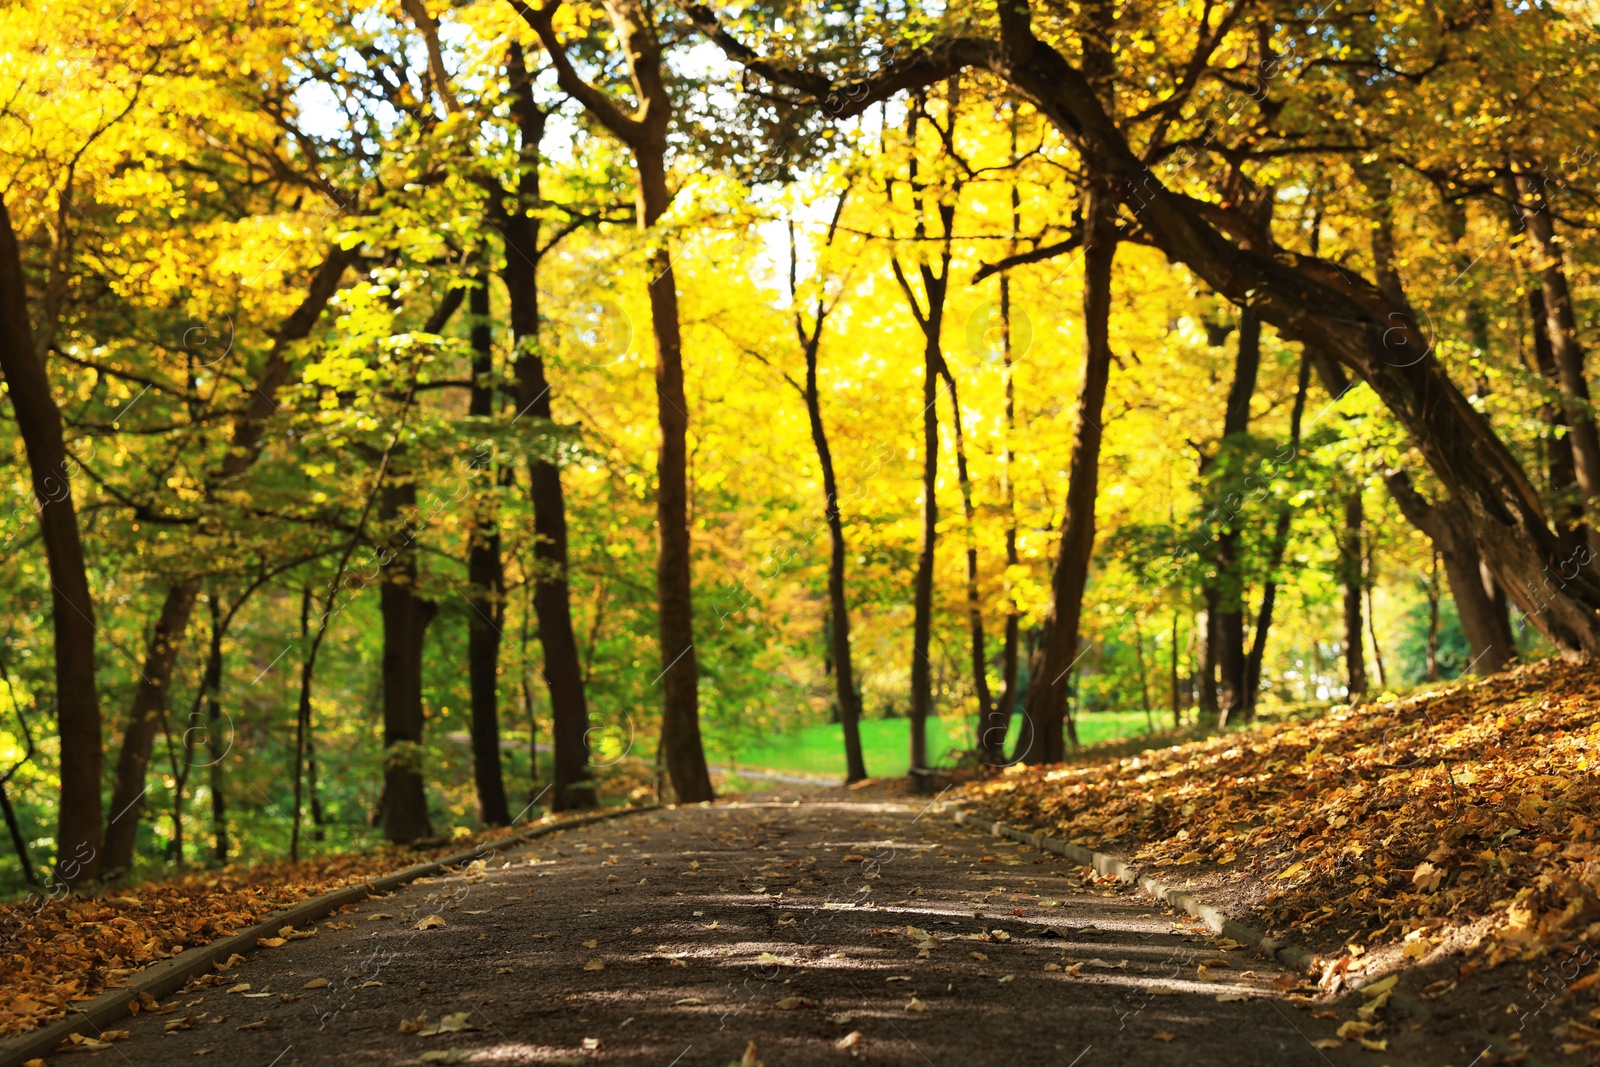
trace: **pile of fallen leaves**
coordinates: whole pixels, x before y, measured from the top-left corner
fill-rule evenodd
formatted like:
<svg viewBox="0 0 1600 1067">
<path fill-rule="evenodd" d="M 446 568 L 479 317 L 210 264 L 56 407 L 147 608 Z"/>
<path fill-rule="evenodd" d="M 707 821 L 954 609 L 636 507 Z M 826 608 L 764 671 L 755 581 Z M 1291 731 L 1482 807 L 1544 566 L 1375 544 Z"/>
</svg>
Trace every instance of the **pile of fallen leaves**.
<svg viewBox="0 0 1600 1067">
<path fill-rule="evenodd" d="M 273 912 L 304 900 L 504 837 L 507 831 L 499 829 L 453 839 L 430 849 L 391 847 L 292 863 L 281 862 L 226 868 L 94 895 L 37 893 L 0 907 L 0 985 L 9 995 L 0 1005 L 0 1037 L 31 1031 L 64 1016 L 71 1002 L 87 1000 L 125 984 L 128 977 L 146 966 L 254 925 Z"/>
<path fill-rule="evenodd" d="M 1592 939 L 1600 930 L 1600 849 L 1594 838 L 1600 803 L 1600 671 L 1549 661 L 1470 683 L 1329 712 L 1316 720 L 1272 725 L 1122 758 L 1069 767 L 1022 769 L 967 787 L 967 796 L 987 815 L 1114 853 L 1132 851 L 1142 867 L 1177 867 L 1173 874 L 1253 887 L 1241 895 L 1255 915 L 1238 917 L 1277 934 L 1326 944 L 1348 941 L 1356 954 L 1375 944 L 1403 940 L 1406 958 L 1426 956 L 1445 941 L 1444 930 L 1474 926 L 1473 944 L 1493 965 L 1513 956 L 1530 959 Z"/>
</svg>

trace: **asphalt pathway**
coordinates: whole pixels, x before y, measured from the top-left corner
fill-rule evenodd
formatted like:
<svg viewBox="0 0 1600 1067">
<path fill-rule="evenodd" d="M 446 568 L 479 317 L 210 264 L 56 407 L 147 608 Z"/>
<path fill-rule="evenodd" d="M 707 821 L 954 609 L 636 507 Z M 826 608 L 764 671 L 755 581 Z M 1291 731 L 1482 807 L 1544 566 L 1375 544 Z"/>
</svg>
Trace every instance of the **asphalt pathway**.
<svg viewBox="0 0 1600 1067">
<path fill-rule="evenodd" d="M 482 1064 L 794 1065 L 859 1063 L 951 1067 L 973 1064 L 1396 1065 L 1413 1061 L 1368 1052 L 1351 1043 L 1326 1051 L 1337 1025 L 1292 989 L 1300 979 L 1142 896 L 1059 858 L 953 825 L 936 807 L 911 799 L 858 799 L 836 792 L 666 809 L 562 832 L 346 910 L 237 962 L 215 982 L 146 1006 L 96 1062 L 143 1067 L 182 1063 L 250 1067 Z"/>
</svg>

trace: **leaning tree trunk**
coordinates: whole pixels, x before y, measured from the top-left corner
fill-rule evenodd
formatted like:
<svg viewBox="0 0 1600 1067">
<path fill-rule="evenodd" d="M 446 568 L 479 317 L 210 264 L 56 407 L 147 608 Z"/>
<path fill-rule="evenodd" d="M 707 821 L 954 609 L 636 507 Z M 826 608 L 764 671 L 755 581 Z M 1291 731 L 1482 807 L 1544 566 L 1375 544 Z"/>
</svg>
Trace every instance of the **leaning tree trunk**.
<svg viewBox="0 0 1600 1067">
<path fill-rule="evenodd" d="M 892 94 L 947 77 L 965 67 L 981 67 L 1001 79 L 1076 146 L 1087 171 L 1110 183 L 1150 243 L 1236 304 L 1248 304 L 1285 339 L 1325 353 L 1366 381 L 1402 426 L 1463 514 L 1495 579 L 1528 618 L 1569 659 L 1586 660 L 1600 655 L 1600 577 L 1584 570 L 1590 559 L 1570 556 L 1547 522 L 1537 493 L 1511 450 L 1450 379 L 1413 308 L 1371 281 L 1327 259 L 1282 248 L 1236 205 L 1202 201 L 1171 189 L 1133 149 L 1109 110 L 1110 90 L 1089 61 L 1098 44 L 1091 33 L 1078 36 L 1088 47 L 1082 69 L 1033 33 L 1028 1 L 997 8 L 998 41 L 976 37 L 939 38 L 920 51 L 917 65 L 902 65 L 839 87 L 813 71 L 761 58 L 721 27 L 711 9 L 692 5 L 686 9 L 691 20 L 732 58 L 768 80 L 798 88 L 842 118 L 853 116 Z M 1197 148 L 1184 147 L 1170 160 L 1181 170 L 1200 162 Z"/>
<path fill-rule="evenodd" d="M 1600 580 L 1565 558 L 1559 538 L 1550 529 L 1533 486 L 1506 445 L 1449 379 L 1411 309 L 1397 304 L 1368 281 L 1319 258 L 1231 239 L 1221 231 L 1245 232 L 1237 213 L 1199 202 L 1172 191 L 1135 155 L 1082 72 L 1031 34 L 1026 10 L 1003 13 L 1001 27 L 1005 46 L 997 70 L 1083 151 L 1088 169 L 1116 182 L 1119 194 L 1154 243 L 1174 261 L 1186 264 L 1215 291 L 1252 307 L 1285 338 L 1325 352 L 1365 380 L 1409 433 L 1430 467 L 1460 506 L 1483 556 L 1502 587 L 1530 619 L 1566 655 L 1583 660 L 1600 654 Z"/>
<path fill-rule="evenodd" d="M 25 277 L 10 214 L 0 200 L 0 364 L 28 462 L 52 592 L 60 788 L 57 815 L 56 878 L 70 885 L 99 878 L 102 868 L 102 723 L 95 678 L 95 632 L 94 613 L 70 480 L 73 462 L 67 453 L 60 412 L 52 395 L 43 356 L 37 351 L 30 324 Z"/>
<path fill-rule="evenodd" d="M 149 639 L 139 680 L 136 686 L 112 782 L 110 817 L 106 828 L 104 869 L 108 872 L 125 871 L 132 863 L 146 786 L 146 776 L 155 736 L 165 715 L 173 668 L 200 588 L 199 580 L 187 579 L 168 588 L 155 627 Z M 298 307 L 281 323 L 262 369 L 234 423 L 229 447 L 216 473 L 216 481 L 226 483 L 248 470 L 262 451 L 266 423 L 279 411 L 275 396 L 288 380 L 294 343 L 308 337 L 337 290 L 345 270 L 355 259 L 355 252 L 335 246 L 327 252 Z"/>
<path fill-rule="evenodd" d="M 1248 687 L 1248 664 L 1244 644 L 1246 603 L 1239 514 L 1227 514 L 1218 541 L 1217 566 L 1218 608 L 1216 618 L 1219 726 L 1225 726 L 1232 717 L 1248 717 L 1254 698 Z M 1244 456 L 1248 438 L 1250 403 L 1255 391 L 1260 365 L 1260 320 L 1247 308 L 1240 311 L 1235 371 L 1227 402 L 1221 447 L 1226 458 L 1222 481 L 1226 487 L 1238 473 L 1238 460 Z"/>
<path fill-rule="evenodd" d="M 488 825 L 503 826 L 511 823 L 501 764 L 498 697 L 499 657 L 504 615 L 504 586 L 499 529 L 498 495 L 492 487 L 474 493 L 474 514 L 468 552 L 469 611 L 468 616 L 468 669 L 471 707 L 470 730 L 475 784 L 480 820 Z M 490 384 L 493 371 L 488 275 L 480 275 L 469 297 L 470 337 L 474 355 L 469 415 L 487 420 L 495 414 L 495 391 Z M 490 480 L 496 477 L 491 460 L 473 461 Z"/>
<path fill-rule="evenodd" d="M 384 521 L 388 562 L 381 567 L 380 603 L 383 633 L 382 679 L 385 758 L 381 821 L 386 838 L 397 843 L 409 843 L 431 835 L 422 767 L 423 705 L 422 657 L 426 630 L 436 606 L 418 595 L 414 518 L 417 486 L 404 474 L 405 480 L 380 488 L 380 519 Z"/>
<path fill-rule="evenodd" d="M 1097 179 L 1090 184 L 1085 204 L 1084 277 L 1085 359 L 1075 432 L 1069 465 L 1069 482 L 1049 607 L 1031 666 L 1026 715 L 1035 732 L 1029 764 L 1058 762 L 1065 757 L 1065 726 L 1070 675 L 1077 659 L 1083 593 L 1086 586 L 1095 535 L 1095 513 L 1104 403 L 1112 360 L 1109 336 L 1112 268 L 1116 250 L 1116 201 L 1106 183 Z"/>
</svg>

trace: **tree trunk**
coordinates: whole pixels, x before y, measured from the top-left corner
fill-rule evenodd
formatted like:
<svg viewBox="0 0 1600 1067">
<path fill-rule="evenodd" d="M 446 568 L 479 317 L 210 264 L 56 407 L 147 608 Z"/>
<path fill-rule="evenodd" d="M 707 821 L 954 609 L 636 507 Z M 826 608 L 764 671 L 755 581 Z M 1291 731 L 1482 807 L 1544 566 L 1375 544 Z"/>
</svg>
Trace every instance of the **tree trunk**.
<svg viewBox="0 0 1600 1067">
<path fill-rule="evenodd" d="M 301 675 L 297 708 L 292 792 L 293 796 L 291 845 L 290 854 L 291 862 L 298 861 L 300 840 L 302 835 L 302 809 L 303 766 L 310 743 L 311 713 L 311 695 L 314 681 L 315 651 L 310 644 L 310 619 L 313 602 L 313 589 L 308 585 L 303 589 L 300 612 L 300 637 L 302 644 Z"/>
<path fill-rule="evenodd" d="M 422 662 L 426 629 L 436 606 L 418 595 L 414 519 L 417 486 L 405 475 L 406 480 L 380 487 L 380 517 L 384 522 L 388 561 L 382 567 L 380 600 L 383 628 L 383 699 L 385 771 L 381 816 L 384 833 L 391 842 L 409 843 L 431 835 L 422 769 L 423 697 Z"/>
<path fill-rule="evenodd" d="M 941 361 L 951 400 L 959 487 L 962 496 L 966 544 L 966 595 L 974 691 L 976 698 L 980 733 L 992 730 L 996 724 L 996 713 L 987 675 L 986 639 L 978 579 L 978 554 L 975 509 L 964 444 L 964 436 L 957 387 L 947 364 Z M 999 736 L 1003 742 L 1003 730 Z"/>
<path fill-rule="evenodd" d="M 1376 581 L 1376 575 L 1372 560 L 1371 538 L 1367 537 L 1365 544 L 1365 561 L 1363 583 L 1366 605 L 1366 622 L 1368 634 L 1372 647 L 1374 664 L 1377 672 L 1380 690 L 1387 690 L 1386 674 L 1380 646 L 1377 638 L 1373 600 L 1373 591 Z"/>
<path fill-rule="evenodd" d="M 1540 415 L 1547 429 L 1544 435 L 1549 509 L 1553 525 L 1566 544 L 1570 555 L 1588 543 L 1580 491 L 1578 487 L 1573 443 L 1562 402 L 1548 397 L 1540 402 Z M 1548 313 L 1541 288 L 1529 285 L 1527 297 L 1532 327 L 1534 361 L 1530 369 L 1541 376 L 1556 398 L 1560 397 L 1560 378 L 1548 329 Z"/>
<path fill-rule="evenodd" d="M 1179 650 L 1179 614 L 1176 608 L 1173 612 L 1171 632 L 1170 667 L 1171 708 L 1174 728 L 1181 728 L 1182 724 L 1180 691 Z"/>
<path fill-rule="evenodd" d="M 927 719 L 931 711 L 931 637 L 933 584 L 937 529 L 937 504 L 936 493 L 938 446 L 937 415 L 937 366 L 942 357 L 939 351 L 938 333 L 925 326 L 924 373 L 922 396 L 922 537 L 913 590 L 914 615 L 909 722 L 911 771 L 915 772 L 928 766 L 927 739 Z M 942 304 L 937 312 L 929 294 L 930 316 L 942 312 Z"/>
<path fill-rule="evenodd" d="M 564 494 L 559 465 L 543 453 L 529 457 L 530 498 L 534 509 L 536 578 L 533 597 L 551 702 L 553 757 L 552 811 L 593 807 L 595 798 L 589 774 L 589 720 L 583 675 L 571 616 L 568 544 Z M 700 752 L 689 598 L 689 564 L 683 457 L 685 416 L 673 423 L 676 446 L 668 444 L 668 412 L 675 418 L 684 413 L 674 283 L 669 271 L 651 284 L 652 318 L 658 332 L 658 400 L 663 419 L 662 498 L 677 507 L 677 526 L 671 526 L 662 512 L 662 590 L 670 563 L 673 597 L 662 596 L 662 634 L 670 628 L 678 639 L 665 663 L 682 654 L 684 660 L 665 672 L 663 734 L 687 732 L 693 752 Z M 510 316 L 517 349 L 515 368 L 519 414 L 552 426 L 551 389 L 541 355 L 537 271 L 543 252 L 539 247 L 539 149 L 546 115 L 536 107 L 520 48 L 512 46 L 511 64 L 522 157 L 518 210 L 505 224 L 507 255 L 504 275 L 510 297 Z M 683 773 L 699 785 L 684 782 L 679 789 L 680 800 L 710 800 L 710 785 L 701 754 L 699 779 L 687 767 Z M 658 202 L 650 223 L 665 209 L 664 174 L 649 179 Z M 671 306 L 658 309 L 662 283 Z M 641 193 L 647 183 L 645 164 L 640 156 Z"/>
<path fill-rule="evenodd" d="M 980 739 L 980 747 L 987 762 L 997 765 L 1005 761 L 1005 740 L 1017 703 L 1020 618 L 1010 577 L 1010 568 L 1019 566 L 1011 438 L 1015 431 L 1015 360 L 1009 271 L 1001 271 L 999 277 L 999 307 L 1002 331 L 1002 353 L 1005 405 L 1001 460 L 1002 493 L 1006 512 L 1005 548 L 1008 575 L 1005 588 L 1007 605 L 1002 652 L 1002 692 L 995 709 L 993 721 Z M 1009 253 L 1015 255 L 1021 226 L 1021 200 L 1018 185 L 1013 181 L 1010 189 L 1012 214 Z M 1017 124 L 1014 104 L 1009 104 L 1012 161 L 1017 161 Z"/>
<path fill-rule="evenodd" d="M 1439 682 L 1438 652 L 1440 596 L 1438 579 L 1439 561 L 1439 554 L 1436 547 L 1431 553 L 1429 578 L 1425 586 L 1429 608 L 1429 624 L 1427 638 L 1425 680 L 1429 682 Z"/>
<path fill-rule="evenodd" d="M 476 495 L 468 553 L 469 612 L 468 617 L 468 668 L 471 706 L 470 733 L 479 817 L 485 825 L 504 826 L 511 822 L 501 764 L 498 704 L 499 655 L 504 617 L 504 587 L 499 528 L 498 497 L 493 489 L 481 490 Z M 496 413 L 495 391 L 490 384 L 493 373 L 491 313 L 487 275 L 482 275 L 469 294 L 470 338 L 474 354 L 469 414 L 487 420 Z M 474 460 L 474 466 L 484 468 L 482 477 L 498 478 L 488 455 Z"/>
<path fill-rule="evenodd" d="M 1254 702 L 1248 687 L 1248 665 L 1244 644 L 1245 591 L 1241 545 L 1242 536 L 1237 509 L 1226 506 L 1236 494 L 1230 486 L 1238 474 L 1239 460 L 1244 456 L 1248 440 L 1250 403 L 1255 391 L 1260 365 L 1260 320 L 1247 308 L 1240 310 L 1235 371 L 1227 402 L 1221 448 L 1226 460 L 1223 472 L 1225 498 L 1216 505 L 1227 512 L 1218 542 L 1217 578 L 1218 606 L 1216 617 L 1219 728 L 1225 726 L 1233 716 L 1246 717 Z"/>
<path fill-rule="evenodd" d="M 1366 694 L 1362 599 L 1364 584 L 1362 572 L 1363 508 L 1360 490 L 1348 492 L 1344 507 L 1344 526 L 1338 537 L 1340 553 L 1339 562 L 1340 579 L 1344 590 L 1344 639 L 1348 698 L 1352 705 Z"/>
<path fill-rule="evenodd" d="M 687 452 L 686 440 L 688 423 L 677 294 L 671 255 L 665 247 L 658 247 L 649 258 L 651 277 L 648 288 L 656 353 L 656 380 L 661 446 L 658 456 L 658 599 L 662 659 L 663 709 L 661 746 L 675 795 L 680 803 L 697 803 L 715 799 L 704 754 L 698 711 L 698 677 L 693 635 L 691 547 L 688 514 Z M 669 204 L 663 142 L 637 149 L 642 226 L 653 227 Z"/>
<path fill-rule="evenodd" d="M 1069 482 L 1048 612 L 1030 670 L 1028 716 L 1038 732 L 1027 761 L 1034 764 L 1058 762 L 1065 757 L 1064 730 L 1070 674 L 1077 660 L 1082 601 L 1094 544 L 1099 455 L 1102 439 L 1102 412 L 1111 366 L 1109 335 L 1112 267 L 1116 251 L 1116 202 L 1110 188 L 1097 177 L 1088 188 L 1085 207 L 1084 274 L 1085 357 L 1077 421 L 1069 465 Z"/>
<path fill-rule="evenodd" d="M 223 764 L 227 751 L 221 733 L 222 716 L 220 694 L 223 673 L 222 632 L 223 621 L 219 597 L 214 592 L 207 597 L 210 620 L 210 635 L 203 681 L 207 704 L 207 725 L 206 729 L 213 838 L 213 855 L 217 865 L 226 864 L 230 850 Z"/>
<path fill-rule="evenodd" d="M 1579 335 L 1565 267 L 1563 248 L 1556 235 L 1548 202 L 1535 178 L 1524 174 L 1516 182 L 1512 198 L 1537 263 L 1548 339 L 1564 403 L 1575 476 L 1587 524 L 1589 557 L 1600 554 L 1600 453 L 1600 435 L 1593 412 L 1585 368 L 1585 353 Z"/>
<path fill-rule="evenodd" d="M 1274 613 L 1278 571 L 1282 564 L 1287 549 L 1292 519 L 1291 508 L 1285 503 L 1277 512 L 1260 605 L 1246 662 L 1245 691 L 1247 698 L 1244 710 L 1247 719 L 1253 718 L 1259 693 L 1265 649 Z M 1303 415 L 1308 392 L 1311 366 L 1310 359 L 1302 355 L 1298 372 L 1295 398 L 1291 410 L 1289 447 L 1291 459 L 1298 459 Z"/>
<path fill-rule="evenodd" d="M 1215 727 L 1219 720 L 1219 710 L 1217 688 L 1217 665 L 1215 657 L 1216 610 L 1219 597 L 1215 584 L 1207 583 L 1201 588 L 1203 608 L 1196 615 L 1194 622 L 1194 638 L 1196 645 L 1192 676 L 1194 686 L 1198 721 L 1208 727 Z"/>
<path fill-rule="evenodd" d="M 95 677 L 95 618 L 70 481 L 75 464 L 66 451 L 60 411 L 52 395 L 43 356 L 36 348 L 29 317 L 25 278 L 15 233 L 6 206 L 0 200 L 0 366 L 27 457 L 51 586 L 60 777 L 55 879 L 73 885 L 99 878 L 102 868 L 102 724 Z"/>
<path fill-rule="evenodd" d="M 113 778 L 109 821 L 105 833 L 105 872 L 126 871 L 132 863 L 146 786 L 146 775 L 158 726 L 165 715 L 172 670 L 199 591 L 199 580 L 188 579 L 169 587 L 146 650 L 142 671 L 133 697 Z M 215 483 L 226 483 L 248 470 L 261 452 L 266 424 L 278 411 L 275 395 L 289 379 L 291 346 L 309 335 L 339 287 L 340 280 L 356 254 L 335 246 L 327 252 L 300 304 L 279 327 L 263 368 L 245 402 L 245 410 L 234 421 L 229 449 L 215 475 Z M 216 487 L 208 480 L 207 493 Z"/>
<path fill-rule="evenodd" d="M 830 552 L 828 573 L 828 641 L 834 676 L 838 716 L 842 729 L 847 768 L 847 783 L 867 778 L 859 724 L 861 712 L 858 693 L 855 688 L 846 578 L 846 552 L 834 465 L 821 413 L 818 374 L 818 351 L 822 323 L 818 321 L 815 334 L 805 345 L 807 369 L 803 393 L 813 442 L 821 468 L 826 501 L 825 516 L 830 538 Z"/>
<path fill-rule="evenodd" d="M 1463 515 L 1447 500 L 1429 502 L 1413 486 L 1407 473 L 1398 469 L 1387 474 L 1385 480 L 1393 500 L 1410 523 L 1429 537 L 1438 555 L 1444 562 L 1446 577 L 1473 660 L 1468 669 L 1484 674 L 1498 672 L 1515 656 L 1516 646 L 1505 606 L 1494 597 L 1492 579 L 1486 583 L 1476 545 L 1469 536 Z"/>
</svg>

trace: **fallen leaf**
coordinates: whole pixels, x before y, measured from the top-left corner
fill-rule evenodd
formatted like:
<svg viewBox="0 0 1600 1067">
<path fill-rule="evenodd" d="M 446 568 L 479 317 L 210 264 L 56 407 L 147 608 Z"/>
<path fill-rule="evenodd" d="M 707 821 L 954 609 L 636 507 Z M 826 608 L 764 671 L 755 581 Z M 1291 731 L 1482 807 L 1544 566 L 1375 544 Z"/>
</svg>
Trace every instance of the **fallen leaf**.
<svg viewBox="0 0 1600 1067">
<path fill-rule="evenodd" d="M 284 937 L 266 937 L 264 938 L 259 938 L 257 942 L 258 946 L 265 948 L 276 948 L 281 947 L 288 942 Z"/>
<path fill-rule="evenodd" d="M 418 1036 L 427 1037 L 445 1033 L 456 1033 L 481 1029 L 469 1021 L 470 1012 L 459 1012 L 444 1015 L 437 1023 L 423 1028 L 417 1031 Z"/>
<path fill-rule="evenodd" d="M 1156 1032 L 1152 1035 L 1153 1039 L 1162 1041 L 1169 1042 L 1175 1039 L 1176 1035 L 1169 1031 L 1161 1030 Z"/>
<path fill-rule="evenodd" d="M 588 960 L 583 967 L 583 971 L 600 971 L 605 969 L 605 961 L 597 956 Z"/>
<path fill-rule="evenodd" d="M 859 1046 L 863 1038 L 863 1036 L 860 1031 L 852 1031 L 835 1042 L 835 1048 L 841 1050 L 848 1050 Z"/>
<path fill-rule="evenodd" d="M 318 977 L 310 980 L 303 984 L 301 988 L 306 990 L 326 988 L 330 984 L 328 979 L 324 977 Z"/>
<path fill-rule="evenodd" d="M 927 1008 L 926 1004 L 914 995 L 905 1006 L 906 1011 L 919 1013 L 926 1012 Z"/>
<path fill-rule="evenodd" d="M 260 1030 L 265 1028 L 268 1020 L 264 1018 L 252 1022 L 240 1025 L 235 1029 L 242 1030 Z"/>
<path fill-rule="evenodd" d="M 425 930 L 444 927 L 447 925 L 445 920 L 438 914 L 431 914 L 413 924 L 413 929 L 420 930 Z"/>
</svg>

